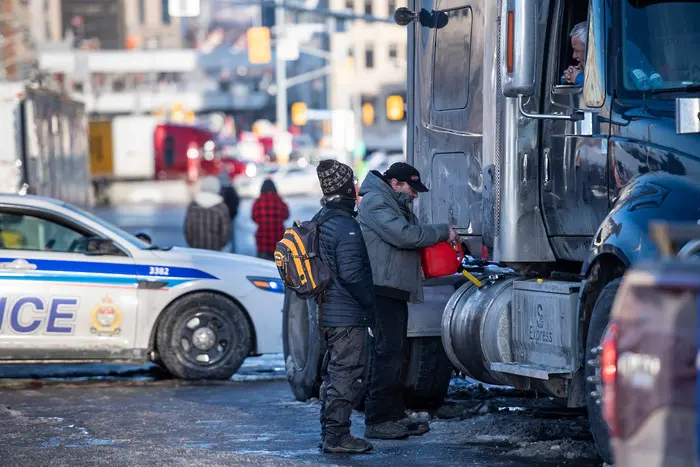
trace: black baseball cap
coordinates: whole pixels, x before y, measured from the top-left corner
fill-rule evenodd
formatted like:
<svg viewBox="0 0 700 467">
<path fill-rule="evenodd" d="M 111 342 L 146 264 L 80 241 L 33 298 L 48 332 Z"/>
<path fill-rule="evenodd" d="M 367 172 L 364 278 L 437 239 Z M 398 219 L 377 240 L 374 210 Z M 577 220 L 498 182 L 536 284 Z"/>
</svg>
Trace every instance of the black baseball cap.
<svg viewBox="0 0 700 467">
<path fill-rule="evenodd" d="M 405 182 L 413 189 L 417 192 L 429 192 L 428 188 L 422 183 L 419 171 L 409 164 L 402 162 L 396 162 L 390 166 L 390 168 L 385 171 L 383 175 L 385 179 L 389 180 L 394 179 L 401 182 Z"/>
</svg>

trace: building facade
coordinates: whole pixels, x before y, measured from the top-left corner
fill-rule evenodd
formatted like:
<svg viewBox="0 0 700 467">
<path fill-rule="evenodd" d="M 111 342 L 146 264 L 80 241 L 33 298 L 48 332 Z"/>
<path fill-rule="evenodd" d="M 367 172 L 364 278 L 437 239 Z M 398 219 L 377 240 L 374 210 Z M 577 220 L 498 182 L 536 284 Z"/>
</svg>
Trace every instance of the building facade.
<svg viewBox="0 0 700 467">
<path fill-rule="evenodd" d="M 334 80 L 333 103 L 334 108 L 348 108 L 348 98 L 346 90 L 355 95 L 361 95 L 366 99 L 378 96 L 382 87 L 389 84 L 406 82 L 406 64 L 407 36 L 406 29 L 392 23 L 369 23 L 362 21 L 355 21 L 348 24 L 345 32 L 334 34 L 331 40 L 332 53 L 337 57 L 347 56 L 347 60 L 335 60 Z M 330 0 L 330 8 L 338 10 L 348 9 L 357 14 L 365 14 L 383 18 L 392 18 L 395 9 L 405 5 L 405 0 Z"/>
</svg>

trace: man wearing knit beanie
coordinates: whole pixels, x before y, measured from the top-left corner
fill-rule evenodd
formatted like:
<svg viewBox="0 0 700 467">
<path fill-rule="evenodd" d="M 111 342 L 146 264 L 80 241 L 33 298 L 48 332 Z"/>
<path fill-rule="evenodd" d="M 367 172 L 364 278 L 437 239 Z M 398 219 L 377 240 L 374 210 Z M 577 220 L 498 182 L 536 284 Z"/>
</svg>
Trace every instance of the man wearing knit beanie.
<svg viewBox="0 0 700 467">
<path fill-rule="evenodd" d="M 334 280 L 319 307 L 319 313 L 322 323 L 321 331 L 326 348 L 321 371 L 323 382 L 320 390 L 321 410 L 320 416 L 322 440 L 320 446 L 325 453 L 359 453 L 372 450 L 372 443 L 350 435 L 350 417 L 354 407 L 364 390 L 364 366 L 366 359 L 366 331 L 375 306 L 375 298 L 370 261 L 360 227 L 354 218 L 356 194 L 353 171 L 349 166 L 333 160 L 323 160 L 318 166 L 317 173 L 324 197 L 323 202 L 324 206 L 314 218 L 319 225 L 318 253 L 323 263 L 334 273 Z"/>
</svg>

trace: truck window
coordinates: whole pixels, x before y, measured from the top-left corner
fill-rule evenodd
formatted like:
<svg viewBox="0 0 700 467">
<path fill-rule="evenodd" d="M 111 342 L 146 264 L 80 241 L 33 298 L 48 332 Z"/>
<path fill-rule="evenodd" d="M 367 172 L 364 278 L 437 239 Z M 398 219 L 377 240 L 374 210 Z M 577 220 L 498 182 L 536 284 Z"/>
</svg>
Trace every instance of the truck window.
<svg viewBox="0 0 700 467">
<path fill-rule="evenodd" d="M 571 35 L 576 25 L 587 22 L 587 14 L 588 2 L 569 0 L 564 3 L 559 36 L 559 57 L 558 61 L 559 65 L 558 76 L 563 76 L 564 72 L 571 66 L 575 66 L 579 65 L 579 61 L 575 57 L 575 52 L 572 43 L 572 39 Z M 559 80 L 558 84 L 566 84 Z"/>
<path fill-rule="evenodd" d="M 173 137 L 169 135 L 165 137 L 164 144 L 164 161 L 166 168 L 174 166 L 175 160 L 175 142 Z"/>
<path fill-rule="evenodd" d="M 649 91 L 657 98 L 675 98 L 674 92 L 690 87 L 700 85 L 700 22 L 700 3 L 693 2 L 635 0 L 627 0 L 622 3 L 622 39 L 621 43 L 622 57 L 622 85 L 626 91 L 634 93 Z"/>
<path fill-rule="evenodd" d="M 472 11 L 470 7 L 466 7 L 448 13 L 448 22 L 444 28 L 436 30 L 433 76 L 433 84 L 432 95 L 434 108 L 438 111 L 458 110 L 466 108 L 469 98 L 469 87 L 472 25 Z"/>
</svg>

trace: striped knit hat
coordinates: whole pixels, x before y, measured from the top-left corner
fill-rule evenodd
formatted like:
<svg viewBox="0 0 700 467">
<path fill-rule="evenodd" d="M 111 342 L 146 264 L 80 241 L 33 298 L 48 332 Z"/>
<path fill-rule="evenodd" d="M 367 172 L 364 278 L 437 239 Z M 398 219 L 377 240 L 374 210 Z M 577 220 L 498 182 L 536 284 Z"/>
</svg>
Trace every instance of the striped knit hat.
<svg viewBox="0 0 700 467">
<path fill-rule="evenodd" d="M 336 195 L 351 199 L 355 198 L 354 174 L 352 168 L 347 165 L 332 159 L 328 159 L 320 162 L 317 168 L 317 174 L 324 196 L 328 197 Z"/>
</svg>

